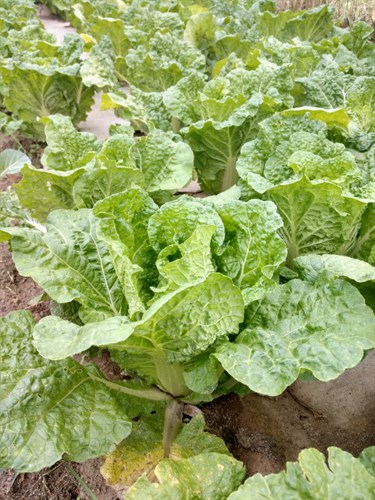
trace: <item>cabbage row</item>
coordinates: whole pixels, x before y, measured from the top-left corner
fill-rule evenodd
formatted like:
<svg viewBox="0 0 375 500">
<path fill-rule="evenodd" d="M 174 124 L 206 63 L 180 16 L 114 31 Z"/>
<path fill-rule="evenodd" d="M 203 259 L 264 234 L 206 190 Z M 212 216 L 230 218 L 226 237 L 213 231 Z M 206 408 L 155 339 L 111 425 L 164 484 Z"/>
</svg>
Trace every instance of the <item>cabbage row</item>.
<svg viewBox="0 0 375 500">
<path fill-rule="evenodd" d="M 277 396 L 299 378 L 329 381 L 358 364 L 375 345 L 374 291 L 375 287 L 375 46 L 369 42 L 372 28 L 359 21 L 349 30 L 334 26 L 329 8 L 277 13 L 273 0 L 201 1 L 191 5 L 190 1 L 50 0 L 44 2 L 76 27 L 81 35 L 68 35 L 60 47 L 39 23 L 33 1 L 1 2 L 5 20 L 1 27 L 0 90 L 4 109 L 1 125 L 6 134 L 17 130 L 48 142 L 38 170 L 21 152 L 7 151 L 0 154 L 3 174 L 21 172 L 22 180 L 0 196 L 0 241 L 9 241 L 17 271 L 38 283 L 51 303 L 52 314 L 35 324 L 30 312 L 17 311 L 1 319 L 2 358 L 0 427 L 2 438 L 0 465 L 29 473 L 64 459 L 81 461 L 108 453 L 102 474 L 130 498 L 245 498 L 258 497 L 352 498 L 353 483 L 365 499 L 375 495 L 374 448 L 367 449 L 356 459 L 336 448 L 329 449 L 329 469 L 318 450 L 307 450 L 281 474 L 251 478 L 237 491 L 245 476 L 243 465 L 231 456 L 222 440 L 205 432 L 203 417 L 197 415 L 186 425 L 181 418 L 191 407 L 229 393 Z M 129 120 L 129 126 L 112 125 L 105 141 L 75 128 L 91 106 L 93 94 L 103 89 L 102 106 Z M 81 353 L 92 355 L 105 348 L 126 376 L 126 380 L 109 380 L 95 365 L 76 361 Z M 208 197 L 174 196 L 195 177 Z"/>
</svg>

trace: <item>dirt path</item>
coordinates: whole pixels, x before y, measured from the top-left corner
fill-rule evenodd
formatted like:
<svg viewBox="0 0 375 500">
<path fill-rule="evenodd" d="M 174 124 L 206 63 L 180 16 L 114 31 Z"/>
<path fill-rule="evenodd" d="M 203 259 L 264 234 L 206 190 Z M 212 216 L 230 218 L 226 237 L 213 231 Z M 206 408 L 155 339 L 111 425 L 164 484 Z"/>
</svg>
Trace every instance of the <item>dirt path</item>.
<svg viewBox="0 0 375 500">
<path fill-rule="evenodd" d="M 95 97 L 95 103 L 88 115 L 87 120 L 79 125 L 78 130 L 90 132 L 96 135 L 96 137 L 102 140 L 108 137 L 108 131 L 111 124 L 130 124 L 127 121 L 117 117 L 113 110 L 100 111 L 101 93 L 97 93 Z M 39 16 L 46 30 L 52 33 L 56 36 L 58 43 L 61 44 L 66 34 L 71 33 L 76 33 L 76 29 L 71 26 L 65 21 L 58 16 L 52 14 L 45 5 L 39 5 L 38 10 Z"/>
</svg>

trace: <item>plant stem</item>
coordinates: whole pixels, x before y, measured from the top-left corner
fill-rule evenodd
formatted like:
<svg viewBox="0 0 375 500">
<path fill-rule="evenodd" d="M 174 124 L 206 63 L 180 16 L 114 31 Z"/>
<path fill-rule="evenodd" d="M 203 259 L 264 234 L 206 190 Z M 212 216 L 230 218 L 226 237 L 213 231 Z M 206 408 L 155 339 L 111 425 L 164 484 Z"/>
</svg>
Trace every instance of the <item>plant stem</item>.
<svg viewBox="0 0 375 500">
<path fill-rule="evenodd" d="M 153 357 L 157 374 L 158 385 L 168 393 L 175 397 L 182 397 L 187 395 L 191 392 L 185 384 L 183 374 L 183 366 L 179 363 L 168 363 L 165 354 L 161 351 L 157 351 Z"/>
<path fill-rule="evenodd" d="M 236 184 L 239 178 L 239 176 L 236 167 L 236 158 L 232 156 L 229 156 L 226 163 L 225 170 L 222 182 L 221 191 L 223 192 L 225 191 Z"/>
<path fill-rule="evenodd" d="M 182 412 L 184 404 L 176 400 L 172 400 L 167 406 L 165 411 L 164 424 L 163 437 L 164 457 L 167 458 L 169 457 L 171 450 L 172 443 L 178 431 L 182 424 Z"/>
<path fill-rule="evenodd" d="M 27 151 L 26 150 L 19 140 L 16 138 L 14 134 L 11 135 L 11 136 L 13 140 L 17 143 L 24 153 L 27 154 Z"/>
<path fill-rule="evenodd" d="M 91 499 L 94 500 L 98 500 L 97 498 L 91 490 L 78 474 L 71 468 L 68 464 L 64 463 L 64 466 L 70 473 L 79 483 L 83 488 Z"/>
<path fill-rule="evenodd" d="M 173 399 L 170 395 L 160 390 L 155 387 L 151 387 L 146 389 L 134 389 L 123 384 L 109 381 L 95 376 L 91 376 L 92 379 L 102 383 L 108 387 L 115 390 L 137 397 L 144 399 L 156 401 L 167 401 Z"/>
</svg>

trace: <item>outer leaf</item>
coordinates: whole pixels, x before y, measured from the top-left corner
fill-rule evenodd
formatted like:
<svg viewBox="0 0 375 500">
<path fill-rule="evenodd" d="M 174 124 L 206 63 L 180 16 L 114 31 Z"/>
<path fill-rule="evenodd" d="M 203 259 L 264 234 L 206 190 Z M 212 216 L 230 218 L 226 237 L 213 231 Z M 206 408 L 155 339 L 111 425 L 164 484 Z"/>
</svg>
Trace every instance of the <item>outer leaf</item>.
<svg viewBox="0 0 375 500">
<path fill-rule="evenodd" d="M 94 218 L 89 210 L 83 209 L 78 212 L 58 210 L 54 211 L 48 218 L 45 234 L 30 230 L 14 228 L 15 235 L 12 243 L 13 257 L 17 268 L 22 275 L 32 277 L 48 294 L 53 300 L 63 303 L 76 300 L 85 307 L 80 312 L 81 319 L 96 321 L 115 315 L 124 315 L 127 309 L 126 303 L 108 251 L 104 245 L 97 238 Z"/>
<path fill-rule="evenodd" d="M 134 130 L 129 126 L 119 125 L 113 127 L 119 127 L 119 131 L 115 128 L 113 134 L 110 126 L 110 137 L 105 140 L 103 144 L 100 152 L 97 158 L 100 163 L 103 167 L 135 167 L 135 161 L 132 149 L 134 148 L 135 143 Z"/>
<path fill-rule="evenodd" d="M 156 255 L 148 240 L 147 226 L 151 217 L 157 210 L 157 206 L 147 194 L 138 188 L 133 188 L 123 193 L 111 196 L 96 204 L 93 212 L 99 218 L 98 226 L 99 236 L 106 244 L 112 257 L 114 267 L 129 306 L 129 314 L 131 318 L 138 313 L 146 311 L 144 305 L 152 296 L 150 288 L 157 283 Z"/>
<path fill-rule="evenodd" d="M 343 196 L 340 188 L 327 182 L 313 184 L 304 180 L 291 184 L 281 185 L 272 189 L 269 193 L 269 197 L 275 203 L 284 222 L 284 226 L 280 232 L 288 247 L 288 263 L 298 256 L 311 253 L 334 253 L 347 254 L 352 245 L 359 226 L 361 216 L 366 204 L 354 198 Z"/>
<path fill-rule="evenodd" d="M 200 185 L 205 192 L 209 194 L 216 194 L 230 187 L 236 183 L 238 179 L 238 175 L 236 169 L 236 161 L 240 153 L 242 145 L 255 135 L 256 127 L 258 120 L 251 116 L 239 126 L 232 126 L 223 127 L 224 123 L 216 124 L 211 120 L 196 123 L 187 128 L 182 130 L 182 134 L 194 152 L 195 162 L 195 167 L 199 174 L 199 179 Z"/>
<path fill-rule="evenodd" d="M 360 231 L 355 245 L 351 252 L 354 257 L 362 259 L 368 261 L 371 265 L 375 265 L 375 203 L 368 204 L 368 206 L 362 218 L 361 223 Z"/>
<path fill-rule="evenodd" d="M 243 317 L 243 301 L 239 289 L 233 285 L 230 279 L 218 273 L 212 273 L 204 280 L 197 284 L 189 285 L 170 294 L 165 295 L 155 302 L 145 313 L 142 320 L 135 324 L 134 335 L 148 340 L 157 348 L 163 349 L 166 353 L 168 362 L 188 360 L 207 349 L 218 338 L 238 331 L 238 326 Z M 114 347 L 126 350 L 127 346 L 125 342 Z"/>
<path fill-rule="evenodd" d="M 206 78 L 203 74 L 192 71 L 189 75 L 182 79 L 175 85 L 167 89 L 163 94 L 163 100 L 168 110 L 172 116 L 178 118 L 183 124 L 188 125 L 199 120 L 201 116 L 200 114 L 198 98 L 199 92 L 203 90 Z"/>
<path fill-rule="evenodd" d="M 76 203 L 74 199 L 73 190 L 76 181 L 85 173 L 85 169 L 80 168 L 66 172 L 60 171 L 47 171 L 35 168 L 31 166 L 25 166 L 22 170 L 22 180 L 14 187 L 16 192 L 23 207 L 29 209 L 33 217 L 42 222 L 45 222 L 50 212 L 57 209 L 71 209 L 76 208 Z"/>
<path fill-rule="evenodd" d="M 362 76 L 356 79 L 354 83 L 350 87 L 347 93 L 347 106 L 350 114 L 357 123 L 361 131 L 366 133 L 375 132 L 375 76 L 371 77 Z"/>
<path fill-rule="evenodd" d="M 311 281 L 315 281 L 323 271 L 334 277 L 339 277 L 343 276 L 360 283 L 372 280 L 375 280 L 375 267 L 363 261 L 340 255 L 325 254 L 323 255 L 308 255 L 301 257 L 299 257 L 293 261 L 294 266 L 298 269 L 303 279 Z"/>
<path fill-rule="evenodd" d="M 260 302 L 250 306 L 247 312 L 247 327 L 238 337 L 235 343 L 228 343 L 219 348 L 215 355 L 229 374 L 256 392 L 274 396 L 282 393 L 286 387 L 296 380 L 302 370 L 308 370 L 318 379 L 324 381 L 334 379 L 347 369 L 355 366 L 362 359 L 364 351 L 375 346 L 375 319 L 371 309 L 367 307 L 361 294 L 347 282 L 339 280 L 329 283 L 310 284 L 295 279 L 284 285 L 280 285 Z"/>
<path fill-rule="evenodd" d="M 115 56 L 111 42 L 107 36 L 103 36 L 98 44 L 93 47 L 88 57 L 83 63 L 80 72 L 84 84 L 88 87 L 95 87 L 99 89 L 115 89 L 118 87 L 118 83 L 115 72 Z"/>
<path fill-rule="evenodd" d="M 98 202 L 112 195 L 125 191 L 135 185 L 145 187 L 145 181 L 141 171 L 135 168 L 110 166 L 111 167 L 100 169 L 94 169 L 84 173 L 80 177 L 74 185 L 73 192 L 73 199 L 77 208 L 92 208 Z"/>
<path fill-rule="evenodd" d="M 331 109 L 345 107 L 345 89 L 353 78 L 340 72 L 338 65 L 328 56 L 323 56 L 319 65 L 311 74 L 303 78 L 296 79 L 297 97 L 297 106 L 313 106 Z"/>
<path fill-rule="evenodd" d="M 123 411 L 122 396 L 115 393 L 100 383 L 103 378 L 98 369 L 91 365 L 84 367 L 72 360 L 57 363 L 43 360 L 32 346 L 30 332 L 34 323 L 30 312 L 18 311 L 0 319 L 0 333 L 3 349 L 0 393 L 2 413 L 0 417 L 0 426 L 2 443 L 0 457 L 2 467 L 14 469 L 18 471 L 31 472 L 53 464 L 64 455 L 70 460 L 83 461 L 110 451 L 131 432 L 131 423 Z M 74 421 L 74 425 L 66 424 Z"/>
<path fill-rule="evenodd" d="M 375 477 L 375 448 L 374 446 L 364 449 L 359 457 L 359 458 L 361 462 L 366 468 L 369 472 L 369 473 Z"/>
<path fill-rule="evenodd" d="M 137 142 L 136 149 L 139 156 L 137 164 L 144 176 L 147 187 L 147 191 L 171 190 L 175 191 L 179 188 L 183 187 L 189 183 L 192 177 L 192 172 L 194 164 L 194 156 L 192 151 L 188 145 L 182 142 L 173 142 L 167 135 L 160 131 L 156 131 L 142 138 Z"/>
<path fill-rule="evenodd" d="M 287 117 L 290 116 L 303 116 L 306 112 L 311 120 L 319 120 L 323 122 L 330 127 L 336 126 L 340 127 L 345 128 L 349 125 L 349 117 L 345 109 L 341 108 L 333 109 L 320 108 L 311 106 L 304 106 L 306 107 L 295 108 L 289 109 L 281 112 L 280 114 Z"/>
<path fill-rule="evenodd" d="M 117 115 L 125 119 L 129 120 L 132 126 L 136 130 L 140 130 L 146 133 L 154 127 L 166 131 L 170 131 L 171 127 L 172 117 L 166 108 L 163 102 L 163 92 L 144 92 L 131 85 L 131 95 L 127 97 L 124 95 L 112 93 L 103 94 L 101 104 L 101 110 L 115 109 Z"/>
<path fill-rule="evenodd" d="M 22 168 L 25 164 L 31 164 L 30 160 L 23 152 L 16 150 L 8 149 L 0 152 L 0 178 L 9 174 L 19 173 Z"/>
<path fill-rule="evenodd" d="M 261 297 L 266 288 L 275 284 L 272 280 L 274 273 L 286 257 L 286 246 L 276 232 L 282 226 L 282 221 L 276 211 L 276 207 L 272 203 L 259 200 L 252 200 L 246 203 L 239 201 L 229 201 L 215 206 L 223 221 L 226 232 L 226 239 L 224 243 L 224 249 L 220 255 L 216 257 L 219 270 L 231 278 L 242 291 L 246 305 L 251 301 Z"/>
<path fill-rule="evenodd" d="M 133 327 L 127 318 L 118 316 L 96 323 L 89 323 L 83 327 L 55 316 L 47 316 L 40 321 L 36 326 L 33 333 L 34 340 L 34 344 L 40 355 L 47 359 L 54 360 L 61 360 L 82 352 L 94 345 L 99 346 L 107 345 L 125 340 L 133 333 Z"/>
<path fill-rule="evenodd" d="M 147 44 L 141 45 L 134 49 L 130 49 L 125 57 L 127 81 L 143 91 L 150 92 L 160 92 L 175 84 L 192 69 L 199 71 L 204 70 L 205 63 L 205 59 L 202 53 L 190 44 L 171 34 L 158 32 L 155 36 L 148 40 Z"/>
<path fill-rule="evenodd" d="M 149 478 L 153 473 L 154 468 L 164 459 L 163 440 L 163 413 L 157 410 L 143 416 L 138 423 L 133 424 L 134 430 L 131 436 L 124 441 L 114 452 L 107 456 L 101 471 L 107 482 L 118 490 L 128 490 L 144 472 Z M 223 441 L 219 438 L 205 431 L 205 424 L 203 416 L 195 416 L 188 424 L 184 425 L 173 442 L 171 448 L 170 458 L 177 461 L 204 453 L 217 453 L 219 457 L 230 455 Z"/>
<path fill-rule="evenodd" d="M 220 373 L 220 368 L 217 360 L 211 354 L 211 350 L 196 357 L 190 362 L 187 363 L 184 367 L 184 380 L 187 387 L 194 392 L 200 394 L 212 394 L 217 387 Z"/>
<path fill-rule="evenodd" d="M 333 28 L 332 15 L 332 10 L 326 6 L 322 6 L 314 9 L 296 11 L 292 10 L 283 11 L 276 14 L 269 12 L 264 12 L 259 15 L 258 20 L 258 29 L 264 37 L 274 36 L 285 42 L 297 37 L 302 40 L 317 41 L 327 37 L 331 33 Z"/>
<path fill-rule="evenodd" d="M 362 457 L 354 458 L 349 453 L 331 446 L 328 450 L 328 468 L 325 462 L 325 456 L 314 448 L 304 450 L 299 454 L 299 463 L 287 463 L 287 470 L 279 473 L 266 476 L 256 475 L 248 479 L 238 490 L 229 496 L 229 500 L 241 500 L 248 498 L 270 500 L 276 498 L 305 499 L 331 499 L 340 498 L 344 500 L 355 498 L 367 499 L 373 497 L 375 493 L 375 476 L 365 468 Z M 374 449 L 369 447 L 366 451 L 368 457 L 374 457 Z"/>
<path fill-rule="evenodd" d="M 74 170 L 89 163 L 93 158 L 101 145 L 93 134 L 86 132 L 78 132 L 73 125 L 70 118 L 62 115 L 56 115 L 44 119 L 46 139 L 48 144 L 44 152 L 41 160 L 44 166 L 50 169 L 61 170 Z"/>
<path fill-rule="evenodd" d="M 127 494 L 127 499 L 143 499 L 147 498 L 158 499 L 172 498 L 178 500 L 198 498 L 206 500 L 226 498 L 242 481 L 244 474 L 244 470 L 242 464 L 233 458 L 215 453 L 204 453 L 195 457 L 175 461 L 168 459 L 163 460 L 155 469 L 156 482 L 150 483 L 145 476 L 139 479 Z"/>
</svg>

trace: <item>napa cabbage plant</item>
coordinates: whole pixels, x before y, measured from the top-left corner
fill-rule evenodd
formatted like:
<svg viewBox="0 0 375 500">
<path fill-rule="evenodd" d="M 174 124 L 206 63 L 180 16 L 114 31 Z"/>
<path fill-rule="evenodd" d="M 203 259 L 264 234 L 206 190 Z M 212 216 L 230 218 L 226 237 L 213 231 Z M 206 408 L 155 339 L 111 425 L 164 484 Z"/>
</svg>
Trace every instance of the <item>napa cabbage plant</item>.
<svg viewBox="0 0 375 500">
<path fill-rule="evenodd" d="M 2 227 L 2 239 L 11 238 L 13 259 L 21 275 L 32 277 L 58 306 L 53 314 L 35 324 L 29 312 L 16 312 L 2 319 L 3 354 L 1 431 L 3 441 L 1 465 L 23 471 L 37 470 L 64 457 L 80 461 L 109 452 L 130 434 L 133 426 L 136 433 L 145 429 L 154 436 L 155 455 L 152 461 L 157 470 L 190 470 L 198 492 L 204 477 L 196 472 L 204 464 L 227 477 L 233 491 L 242 481 L 243 469 L 214 438 L 208 438 L 207 449 L 191 444 L 184 452 L 186 427 L 182 427 L 181 418 L 186 405 L 200 403 L 233 391 L 243 394 L 250 390 L 267 395 L 279 395 L 302 374 L 309 374 L 322 381 L 331 380 L 358 363 L 366 351 L 375 346 L 374 314 L 352 282 L 364 282 L 375 279 L 374 267 L 348 257 L 347 263 L 316 256 L 314 260 L 297 261 L 298 277 L 281 283 L 279 273 L 286 256 L 286 246 L 276 232 L 283 223 L 272 202 L 259 200 L 242 201 L 219 197 L 201 201 L 185 196 L 158 206 L 144 190 L 134 186 L 122 192 L 105 197 L 89 209 L 51 211 L 45 223 L 35 227 Z M 75 355 L 91 353 L 104 347 L 130 380 L 108 380 L 96 366 L 77 363 Z M 135 446 L 134 439 L 128 443 L 138 471 L 142 471 L 145 442 Z M 123 479 L 128 487 L 137 479 L 137 474 Z M 66 427 L 67 416 L 75 424 Z M 185 460 L 173 462 L 177 455 Z"/>
</svg>

